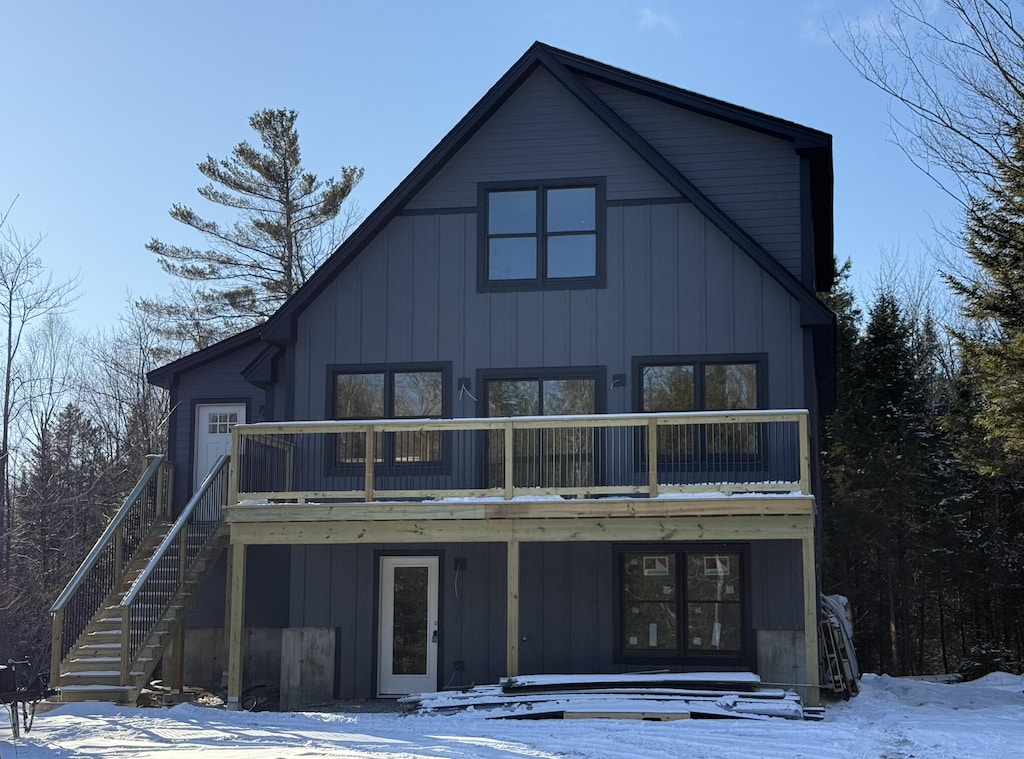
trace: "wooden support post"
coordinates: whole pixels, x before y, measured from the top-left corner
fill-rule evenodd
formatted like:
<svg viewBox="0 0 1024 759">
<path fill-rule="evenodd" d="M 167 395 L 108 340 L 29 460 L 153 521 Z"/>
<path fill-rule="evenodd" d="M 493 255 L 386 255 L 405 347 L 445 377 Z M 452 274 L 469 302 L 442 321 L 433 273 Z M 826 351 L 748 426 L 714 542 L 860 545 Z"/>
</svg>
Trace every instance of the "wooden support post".
<svg viewBox="0 0 1024 759">
<path fill-rule="evenodd" d="M 512 422 L 506 422 L 504 429 L 504 497 L 507 500 L 512 500 L 514 493 L 514 452 L 513 448 L 514 444 L 513 426 Z"/>
<path fill-rule="evenodd" d="M 227 659 L 230 646 L 231 598 L 231 580 L 233 572 L 235 549 L 234 544 L 229 542 L 226 548 L 225 556 L 226 560 L 224 615 L 223 620 L 223 661 L 225 665 L 220 683 L 221 689 L 226 691 L 228 683 Z"/>
<path fill-rule="evenodd" d="M 520 557 L 519 542 L 513 538 L 507 541 L 507 657 L 506 676 L 511 677 L 519 674 L 519 607 L 520 585 Z"/>
<path fill-rule="evenodd" d="M 818 653 L 818 616 L 820 601 L 816 579 L 813 525 L 801 541 L 803 565 L 804 613 L 804 628 L 808 691 L 804 703 L 809 706 L 818 706 L 820 702 L 820 675 Z"/>
<path fill-rule="evenodd" d="M 246 544 L 233 544 L 233 553 L 229 581 L 230 597 L 228 634 L 227 638 L 228 646 L 227 654 L 228 662 L 227 709 L 233 711 L 241 710 L 242 666 L 244 635 L 245 580 L 246 568 Z"/>
<path fill-rule="evenodd" d="M 172 664 L 170 676 L 170 688 L 173 693 L 179 694 L 183 692 L 184 680 L 185 619 L 181 619 L 178 623 L 176 629 L 172 642 Z"/>
<path fill-rule="evenodd" d="M 650 497 L 655 499 L 658 495 L 658 439 L 657 420 L 653 418 L 648 421 L 647 430 L 648 485 Z"/>
<path fill-rule="evenodd" d="M 52 621 L 51 644 L 50 685 L 56 687 L 60 685 L 60 674 L 62 667 L 62 657 L 64 633 L 64 609 L 62 606 L 54 613 Z"/>
</svg>

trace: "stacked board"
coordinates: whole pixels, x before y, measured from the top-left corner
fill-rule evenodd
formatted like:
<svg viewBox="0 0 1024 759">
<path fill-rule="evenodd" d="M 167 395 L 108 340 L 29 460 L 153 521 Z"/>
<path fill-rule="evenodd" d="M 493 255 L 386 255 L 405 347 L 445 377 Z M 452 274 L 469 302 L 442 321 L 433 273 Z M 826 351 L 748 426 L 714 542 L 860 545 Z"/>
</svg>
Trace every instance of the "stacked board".
<svg viewBox="0 0 1024 759">
<path fill-rule="evenodd" d="M 497 685 L 479 686 L 463 690 L 411 695 L 400 699 L 406 712 L 443 714 L 472 709 L 491 711 L 495 719 L 536 719 L 613 718 L 658 721 L 719 718 L 760 719 L 775 717 L 790 719 L 822 719 L 822 709 L 805 707 L 795 692 L 778 688 L 763 688 L 757 675 L 744 672 L 704 672 L 700 673 L 636 673 L 597 675 L 536 675 L 505 678 Z"/>
</svg>

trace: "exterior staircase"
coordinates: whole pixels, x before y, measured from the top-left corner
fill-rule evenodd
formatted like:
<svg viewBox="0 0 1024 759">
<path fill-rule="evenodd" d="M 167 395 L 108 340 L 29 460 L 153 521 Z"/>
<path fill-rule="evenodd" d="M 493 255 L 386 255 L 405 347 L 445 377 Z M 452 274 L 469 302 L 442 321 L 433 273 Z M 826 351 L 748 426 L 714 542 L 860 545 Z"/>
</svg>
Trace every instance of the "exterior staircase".
<svg viewBox="0 0 1024 759">
<path fill-rule="evenodd" d="M 222 457 L 175 521 L 171 522 L 170 469 L 162 457 L 152 457 L 150 467 L 51 610 L 54 616 L 51 685 L 61 690 L 53 700 L 64 702 L 89 701 L 135 702 L 185 618 L 201 584 L 227 544 L 227 536 L 220 520 L 220 508 L 226 500 L 226 457 Z"/>
</svg>

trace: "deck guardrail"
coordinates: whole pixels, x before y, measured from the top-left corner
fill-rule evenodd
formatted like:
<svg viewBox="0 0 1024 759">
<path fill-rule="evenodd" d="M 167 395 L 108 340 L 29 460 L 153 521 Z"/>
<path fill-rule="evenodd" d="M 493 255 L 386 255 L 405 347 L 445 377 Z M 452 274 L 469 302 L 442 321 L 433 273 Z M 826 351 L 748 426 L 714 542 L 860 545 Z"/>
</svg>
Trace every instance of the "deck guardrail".
<svg viewBox="0 0 1024 759">
<path fill-rule="evenodd" d="M 692 492 L 810 492 L 810 461 L 807 411 L 799 410 L 682 413 L 521 417 L 474 419 L 340 421 L 250 424 L 233 427 L 234 457 L 230 503 L 262 501 L 327 502 L 479 498 L 645 496 Z"/>
<path fill-rule="evenodd" d="M 50 609 L 53 616 L 51 665 L 51 684 L 59 684 L 61 663 L 85 630 L 93 616 L 110 593 L 115 590 L 124 572 L 158 521 L 169 519 L 172 506 L 172 466 L 163 455 L 149 455 L 146 470 L 81 565 Z"/>
</svg>

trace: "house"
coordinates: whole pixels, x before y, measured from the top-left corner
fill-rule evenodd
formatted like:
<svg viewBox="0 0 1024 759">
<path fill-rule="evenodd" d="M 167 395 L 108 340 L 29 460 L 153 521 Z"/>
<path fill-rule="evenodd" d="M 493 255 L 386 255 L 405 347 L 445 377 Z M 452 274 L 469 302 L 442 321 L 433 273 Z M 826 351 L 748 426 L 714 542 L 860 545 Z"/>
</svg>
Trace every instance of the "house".
<svg viewBox="0 0 1024 759">
<path fill-rule="evenodd" d="M 280 684 L 283 705 L 340 697 L 373 698 L 488 682 L 515 673 L 590 673 L 641 670 L 749 670 L 818 698 L 818 430 L 834 399 L 834 316 L 816 296 L 833 283 L 831 138 L 828 134 L 673 87 L 536 42 L 269 322 L 151 372 L 151 381 L 170 390 L 173 408 L 167 457 L 154 457 L 134 494 L 54 608 L 54 663 L 66 695 L 132 699 L 157 662 L 191 683 L 226 683 L 230 706 L 237 707 L 250 683 Z"/>
</svg>

